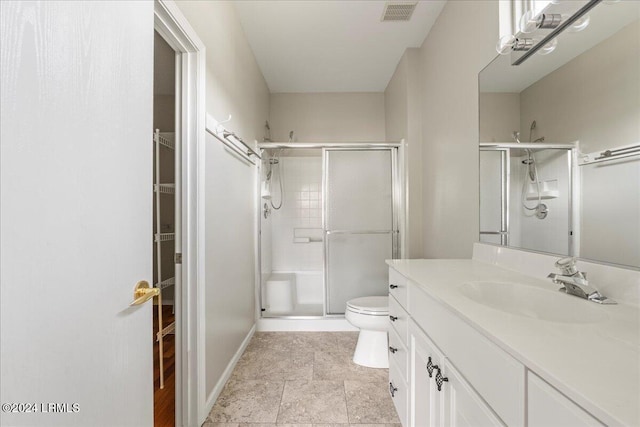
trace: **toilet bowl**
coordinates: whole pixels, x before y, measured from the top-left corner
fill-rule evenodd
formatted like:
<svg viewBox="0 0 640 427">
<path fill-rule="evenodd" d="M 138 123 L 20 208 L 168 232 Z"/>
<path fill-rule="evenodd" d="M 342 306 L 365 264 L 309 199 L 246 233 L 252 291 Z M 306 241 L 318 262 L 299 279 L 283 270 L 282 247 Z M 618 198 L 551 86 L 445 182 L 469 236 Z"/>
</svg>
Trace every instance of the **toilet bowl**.
<svg viewBox="0 0 640 427">
<path fill-rule="evenodd" d="M 359 297 L 348 301 L 345 313 L 345 317 L 351 324 L 360 329 L 357 345 L 353 358 L 354 363 L 367 367 L 378 368 L 388 368 L 388 338 L 387 334 L 389 321 L 388 318 L 389 313 L 388 308 L 388 296 Z"/>
</svg>

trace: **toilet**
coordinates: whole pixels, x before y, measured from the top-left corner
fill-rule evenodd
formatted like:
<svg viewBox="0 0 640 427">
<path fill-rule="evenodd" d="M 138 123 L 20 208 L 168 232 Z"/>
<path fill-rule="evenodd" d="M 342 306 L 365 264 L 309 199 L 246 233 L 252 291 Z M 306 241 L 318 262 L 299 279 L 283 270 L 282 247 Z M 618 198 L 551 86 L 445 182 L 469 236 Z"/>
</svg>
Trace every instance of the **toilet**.
<svg viewBox="0 0 640 427">
<path fill-rule="evenodd" d="M 378 368 L 388 368 L 388 338 L 387 334 L 389 321 L 388 296 L 373 296 L 357 298 L 348 301 L 345 313 L 345 317 L 351 324 L 360 329 L 357 345 L 353 358 L 354 363 L 367 367 Z"/>
</svg>

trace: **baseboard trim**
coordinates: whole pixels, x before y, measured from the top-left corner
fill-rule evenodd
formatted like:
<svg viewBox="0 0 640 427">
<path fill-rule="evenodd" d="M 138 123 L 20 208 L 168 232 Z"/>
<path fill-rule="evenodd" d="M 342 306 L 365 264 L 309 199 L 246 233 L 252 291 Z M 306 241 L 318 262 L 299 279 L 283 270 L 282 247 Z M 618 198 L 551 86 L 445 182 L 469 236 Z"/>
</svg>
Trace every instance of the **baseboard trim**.
<svg viewBox="0 0 640 427">
<path fill-rule="evenodd" d="M 260 318 L 257 322 L 256 331 L 325 331 L 329 332 L 348 331 L 359 331 L 359 329 L 350 324 L 345 318 L 332 318 L 310 319 L 295 319 L 273 318 Z"/>
<path fill-rule="evenodd" d="M 256 330 L 256 324 L 253 326 L 243 341 L 241 345 L 230 361 L 216 385 L 206 399 L 204 415 L 206 414 L 201 422 L 201 424 L 205 422 L 208 415 L 212 409 L 216 401 L 223 389 L 226 383 L 230 377 L 237 363 L 244 352 Z"/>
</svg>

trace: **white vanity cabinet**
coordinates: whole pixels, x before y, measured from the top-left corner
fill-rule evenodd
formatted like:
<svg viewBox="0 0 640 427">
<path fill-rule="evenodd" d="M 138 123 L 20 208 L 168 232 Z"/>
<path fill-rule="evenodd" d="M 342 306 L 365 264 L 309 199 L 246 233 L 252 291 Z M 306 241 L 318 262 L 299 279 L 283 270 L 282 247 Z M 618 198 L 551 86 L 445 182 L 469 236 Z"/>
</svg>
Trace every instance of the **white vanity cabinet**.
<svg viewBox="0 0 640 427">
<path fill-rule="evenodd" d="M 527 382 L 528 391 L 527 410 L 528 427 L 571 427 L 594 426 L 604 426 L 599 421 L 532 372 L 528 372 Z"/>
<path fill-rule="evenodd" d="M 411 358 L 410 425 L 414 427 L 445 426 L 505 426 L 478 394 L 472 388 L 444 355 L 417 325 L 411 320 L 409 329 L 411 337 Z"/>
<path fill-rule="evenodd" d="M 424 333 L 411 320 L 409 328 L 411 347 L 410 367 L 412 380 L 410 390 L 410 425 L 416 427 L 441 425 L 441 413 L 442 393 L 438 392 L 434 379 L 437 369 L 443 366 L 444 356 Z"/>
<path fill-rule="evenodd" d="M 531 371 L 526 366 L 441 302 L 429 294 L 422 285 L 412 282 L 390 268 L 390 287 L 390 326 L 389 331 L 390 353 L 390 388 L 403 427 L 458 426 L 514 426 L 543 427 L 602 426 L 598 420 Z"/>
<path fill-rule="evenodd" d="M 409 369 L 408 321 L 409 316 L 406 310 L 408 280 L 391 268 L 389 278 L 389 391 L 401 422 L 403 426 L 409 426 L 409 398 L 410 394 Z"/>
<path fill-rule="evenodd" d="M 505 425 L 495 414 L 492 410 L 465 380 L 463 376 L 452 366 L 449 360 L 445 360 L 442 367 L 441 373 L 447 381 L 442 384 L 443 404 L 442 425 L 461 427 L 467 426 L 472 427 L 503 427 Z M 437 372 L 434 382 L 438 380 L 437 376 L 441 372 Z"/>
</svg>

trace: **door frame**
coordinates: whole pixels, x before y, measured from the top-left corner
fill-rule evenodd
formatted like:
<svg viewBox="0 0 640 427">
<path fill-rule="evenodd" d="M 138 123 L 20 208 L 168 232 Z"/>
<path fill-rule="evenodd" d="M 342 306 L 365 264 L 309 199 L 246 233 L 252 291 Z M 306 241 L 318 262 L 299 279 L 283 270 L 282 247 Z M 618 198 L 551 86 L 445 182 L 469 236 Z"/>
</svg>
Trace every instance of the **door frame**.
<svg viewBox="0 0 640 427">
<path fill-rule="evenodd" d="M 182 254 L 182 264 L 176 264 L 175 329 L 175 369 L 176 383 L 175 418 L 176 426 L 187 426 L 200 425 L 206 418 L 207 414 L 201 412 L 205 406 L 203 342 L 203 308 L 204 272 L 204 239 L 199 231 L 204 229 L 204 208 L 200 201 L 204 199 L 204 173 L 205 101 L 206 47 L 173 0 L 154 0 L 154 28 L 176 52 L 176 75 L 179 81 L 176 85 L 176 156 L 181 167 L 180 189 L 177 203 L 180 208 L 176 209 L 176 222 L 180 224 L 181 237 L 176 242 L 176 252 Z"/>
</svg>

